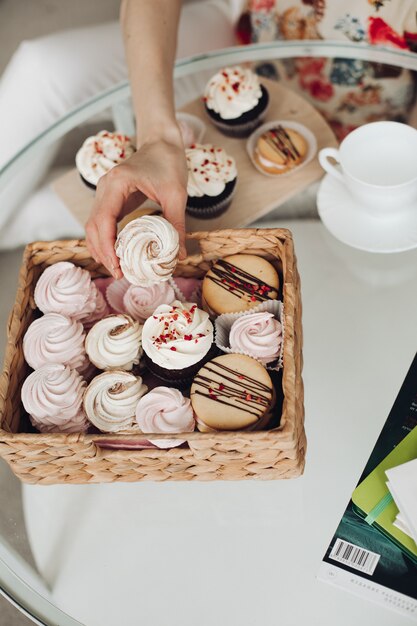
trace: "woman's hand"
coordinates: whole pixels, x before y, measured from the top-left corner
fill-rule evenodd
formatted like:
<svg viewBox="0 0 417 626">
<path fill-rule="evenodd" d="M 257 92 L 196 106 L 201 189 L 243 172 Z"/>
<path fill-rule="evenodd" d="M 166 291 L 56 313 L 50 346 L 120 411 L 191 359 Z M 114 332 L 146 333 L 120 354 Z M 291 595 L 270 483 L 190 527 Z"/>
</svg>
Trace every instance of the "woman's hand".
<svg viewBox="0 0 417 626">
<path fill-rule="evenodd" d="M 165 217 L 177 229 L 180 239 L 180 258 L 186 257 L 185 240 L 185 226 L 184 222 L 187 193 L 187 169 L 184 148 L 180 132 L 177 126 L 173 125 L 168 132 L 152 138 L 148 137 L 140 146 L 135 154 L 123 163 L 115 167 L 99 180 L 92 212 L 86 226 L 86 238 L 88 248 L 93 258 L 104 265 L 115 278 L 122 278 L 122 273 L 114 248 L 117 230 L 117 221 L 137 207 L 148 197 L 161 205 Z"/>
</svg>

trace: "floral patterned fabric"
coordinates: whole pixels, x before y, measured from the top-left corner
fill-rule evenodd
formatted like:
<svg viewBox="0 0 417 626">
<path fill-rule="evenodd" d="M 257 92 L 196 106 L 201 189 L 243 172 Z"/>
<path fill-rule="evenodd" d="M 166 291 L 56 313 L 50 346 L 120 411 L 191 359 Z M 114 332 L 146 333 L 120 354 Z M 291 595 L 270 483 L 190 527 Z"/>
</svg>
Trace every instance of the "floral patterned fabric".
<svg viewBox="0 0 417 626">
<path fill-rule="evenodd" d="M 240 43 L 255 43 L 282 40 L 322 39 L 346 42 L 362 42 L 387 46 L 417 52 L 417 0 L 352 0 L 345 2 L 338 0 L 249 0 L 237 24 L 237 35 Z M 311 102 L 326 118 L 340 139 L 356 127 L 364 123 L 384 119 L 406 121 L 408 112 L 414 100 L 415 84 L 413 73 L 398 67 L 352 59 L 336 58 L 311 58 L 295 58 L 258 64 L 256 70 L 267 77 L 281 79 L 291 88 L 299 92 Z"/>
</svg>

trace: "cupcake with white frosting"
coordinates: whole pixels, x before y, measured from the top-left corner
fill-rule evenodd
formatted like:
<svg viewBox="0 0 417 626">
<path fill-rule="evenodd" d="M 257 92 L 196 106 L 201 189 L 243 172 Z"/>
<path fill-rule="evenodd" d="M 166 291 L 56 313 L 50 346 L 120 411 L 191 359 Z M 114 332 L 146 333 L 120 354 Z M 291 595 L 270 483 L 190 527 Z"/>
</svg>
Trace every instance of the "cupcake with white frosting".
<svg viewBox="0 0 417 626">
<path fill-rule="evenodd" d="M 135 152 L 135 148 L 129 137 L 119 133 L 115 133 L 103 130 L 96 135 L 87 138 L 76 154 L 76 166 L 82 180 L 89 188 L 95 189 L 100 178 L 117 165 L 121 163 L 131 156 Z"/>
<path fill-rule="evenodd" d="M 138 429 L 136 422 L 136 409 L 139 399 L 148 391 L 147 386 L 143 384 L 142 379 L 128 372 L 119 370 L 105 371 L 93 379 L 85 391 L 83 402 L 85 414 L 92 424 L 102 432 L 116 432 L 134 429 Z"/>
<path fill-rule="evenodd" d="M 82 407 L 82 401 L 86 383 L 80 374 L 66 365 L 55 363 L 38 368 L 28 376 L 22 386 L 21 397 L 23 405 L 28 414 L 33 425 L 42 432 L 62 432 L 66 433 L 85 432 L 88 427 L 88 422 Z"/>
<path fill-rule="evenodd" d="M 164 380 L 181 382 L 186 384 L 206 360 L 212 357 L 215 347 L 213 343 L 214 333 L 212 324 L 207 313 L 198 308 L 195 304 L 176 301 L 171 305 L 160 305 L 146 321 L 142 331 L 142 344 L 145 360 L 149 368 L 155 375 Z"/>
<path fill-rule="evenodd" d="M 204 93 L 204 101 L 206 110 L 211 120 L 220 131 L 227 135 L 235 137 L 247 137 L 263 120 L 269 100 L 268 92 L 264 86 L 260 84 L 258 77 L 251 69 L 235 66 L 218 71 L 207 83 Z"/>
<path fill-rule="evenodd" d="M 192 216 L 200 218 L 212 218 L 224 213 L 230 204 L 237 180 L 237 172 L 235 160 L 222 148 L 207 144 L 195 144 L 185 151 L 188 173 L 187 191 L 188 195 L 186 211 Z"/>
<path fill-rule="evenodd" d="M 146 286 L 156 283 L 166 281 L 171 277 L 177 264 L 179 251 L 179 236 L 177 231 L 164 217 L 153 215 L 145 215 L 129 222 L 118 235 L 115 246 L 116 254 L 119 258 L 122 271 L 126 279 L 132 284 Z"/>
<path fill-rule="evenodd" d="M 109 370 L 114 369 L 130 371 L 135 365 L 139 364 L 142 353 L 141 337 L 142 333 L 142 326 L 136 321 L 129 316 L 120 314 L 118 315 L 111 315 L 96 323 L 88 333 L 85 342 L 85 350 L 91 362 L 98 368 L 102 370 Z"/>
</svg>

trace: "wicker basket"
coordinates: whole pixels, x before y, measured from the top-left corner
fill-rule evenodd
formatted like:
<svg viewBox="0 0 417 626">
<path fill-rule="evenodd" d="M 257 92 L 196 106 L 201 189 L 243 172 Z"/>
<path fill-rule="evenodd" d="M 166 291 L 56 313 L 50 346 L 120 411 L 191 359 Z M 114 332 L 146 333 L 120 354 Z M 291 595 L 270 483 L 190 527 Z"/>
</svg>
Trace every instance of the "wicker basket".
<svg viewBox="0 0 417 626">
<path fill-rule="evenodd" d="M 20 388 L 29 371 L 23 356 L 22 339 L 35 314 L 33 292 L 37 279 L 45 267 L 60 261 L 70 261 L 89 270 L 93 277 L 105 275 L 105 270 L 91 259 L 83 241 L 38 242 L 29 245 L 25 250 L 16 300 L 8 325 L 8 339 L 3 373 L 0 379 L 0 454 L 9 464 L 16 475 L 24 482 L 45 484 L 66 483 L 92 483 L 149 480 L 228 480 L 293 478 L 303 473 L 306 442 L 303 424 L 304 420 L 302 371 L 302 337 L 300 287 L 291 233 L 284 229 L 247 229 L 192 233 L 189 238 L 199 243 L 200 251 L 179 264 L 177 274 L 183 276 L 202 276 L 218 258 L 237 253 L 250 253 L 262 256 L 274 262 L 282 274 L 286 332 L 284 349 L 283 386 L 284 398 L 280 426 L 272 430 L 255 432 L 186 433 L 181 437 L 187 440 L 189 446 L 165 450 L 155 449 L 136 450 L 106 449 L 99 444 L 109 440 L 109 435 L 74 434 L 45 434 L 18 432 L 25 427 L 26 418 L 20 400 Z M 118 438 L 123 439 L 123 435 L 112 435 L 110 440 L 117 445 Z"/>
</svg>

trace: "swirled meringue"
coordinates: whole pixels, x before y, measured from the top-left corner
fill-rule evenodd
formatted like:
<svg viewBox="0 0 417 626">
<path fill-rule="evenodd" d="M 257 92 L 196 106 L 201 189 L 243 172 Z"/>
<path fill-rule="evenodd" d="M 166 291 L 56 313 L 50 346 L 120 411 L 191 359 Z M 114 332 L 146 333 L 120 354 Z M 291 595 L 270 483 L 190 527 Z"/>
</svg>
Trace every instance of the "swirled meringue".
<svg viewBox="0 0 417 626">
<path fill-rule="evenodd" d="M 191 401 L 187 398 L 177 389 L 163 386 L 155 388 L 139 400 L 136 410 L 136 421 L 142 433 L 172 433 L 191 432 L 195 430 L 195 422 L 193 410 L 191 406 Z M 171 439 L 162 439 L 158 440 L 148 440 L 159 448 L 167 448 L 177 446 L 182 444 L 185 440 Z"/>
<path fill-rule="evenodd" d="M 111 311 L 103 295 L 100 290 L 96 287 L 95 301 L 96 307 L 94 311 L 90 314 L 82 319 L 84 327 L 88 330 L 98 321 L 109 315 Z"/>
<path fill-rule="evenodd" d="M 142 336 L 142 347 L 147 356 L 155 363 L 161 367 L 171 369 L 182 369 L 198 363 L 209 351 L 213 342 L 213 326 L 207 313 L 191 303 L 182 303 L 177 300 L 171 305 L 161 304 L 146 321 L 143 327 Z"/>
<path fill-rule="evenodd" d="M 23 350 L 26 361 L 34 370 L 50 363 L 60 363 L 68 366 L 73 369 L 82 370 L 86 363 L 86 355 L 84 347 L 85 333 L 82 323 L 58 313 L 47 313 L 30 325 L 23 339 Z"/>
<path fill-rule="evenodd" d="M 223 148 L 217 147 L 210 144 L 195 144 L 186 150 L 186 157 L 188 172 L 187 192 L 190 197 L 201 197 L 205 195 L 213 197 L 221 194 L 224 190 L 227 183 L 237 178 L 237 172 L 235 160 L 231 156 L 227 154 Z"/>
<path fill-rule="evenodd" d="M 114 133 L 103 130 L 96 135 L 87 138 L 76 154 L 76 166 L 79 172 L 84 179 L 93 186 L 97 185 L 99 179 L 111 169 L 128 158 L 135 152 L 135 148 L 132 143 L 129 137 L 118 133 Z"/>
<path fill-rule="evenodd" d="M 83 402 L 85 413 L 93 425 L 103 432 L 116 432 L 137 427 L 135 414 L 138 401 L 147 391 L 147 386 L 143 384 L 141 378 L 125 371 L 113 370 L 97 375 L 90 383 L 86 389 Z"/>
<path fill-rule="evenodd" d="M 279 357 L 282 340 L 282 324 L 270 313 L 265 311 L 251 314 L 243 315 L 236 320 L 231 327 L 229 339 L 230 347 L 235 350 L 241 351 L 255 358 L 266 365 Z"/>
<path fill-rule="evenodd" d="M 207 84 L 204 93 L 205 103 L 208 109 L 212 110 L 225 120 L 238 118 L 246 112 L 255 108 L 262 95 L 262 92 L 258 77 L 251 69 L 238 66 L 225 68 L 214 75 Z"/>
<path fill-rule="evenodd" d="M 28 376 L 22 386 L 21 397 L 24 408 L 28 412 L 33 425 L 43 432 L 59 431 L 64 432 L 81 432 L 86 430 L 88 425 L 82 410 L 82 400 L 86 384 L 82 376 L 68 366 L 61 364 L 49 364 L 38 368 Z"/>
<path fill-rule="evenodd" d="M 192 432 L 195 428 L 195 420 L 190 400 L 184 396 L 178 389 L 161 386 L 153 389 L 139 401 L 136 410 L 136 420 L 140 429 L 144 433 L 167 433 Z"/>
<path fill-rule="evenodd" d="M 106 299 L 110 306 L 115 312 L 120 313 L 126 313 L 124 302 L 124 297 L 127 291 L 131 284 L 125 277 L 117 280 L 113 280 L 108 286 L 106 290 Z"/>
<path fill-rule="evenodd" d="M 56 312 L 81 321 L 89 318 L 102 304 L 103 297 L 91 279 L 89 272 L 69 262 L 59 262 L 45 269 L 37 282 L 34 293 L 35 304 L 44 313 Z"/>
<path fill-rule="evenodd" d="M 108 293 L 109 301 L 113 302 L 112 306 L 129 315 L 134 319 L 142 323 L 147 319 L 160 304 L 171 304 L 176 298 L 174 290 L 167 282 L 157 283 L 147 286 L 130 285 L 126 279 L 122 279 L 109 286 Z"/>
<path fill-rule="evenodd" d="M 147 319 L 160 304 L 171 304 L 176 298 L 173 288 L 166 282 L 144 287 L 131 285 L 124 296 L 124 303 L 126 311 L 132 317 L 142 323 Z"/>
<path fill-rule="evenodd" d="M 177 264 L 179 249 L 179 235 L 173 226 L 163 217 L 152 215 L 146 215 L 129 222 L 119 233 L 115 246 L 116 253 L 119 258 L 122 271 L 129 282 L 136 285 L 149 285 L 156 282 L 166 281 L 170 278 Z"/>
<path fill-rule="evenodd" d="M 90 361 L 100 369 L 105 370 L 111 369 L 130 370 L 138 363 L 142 354 L 141 341 L 142 328 L 140 324 L 127 315 L 120 314 L 116 315 L 111 315 L 101 320 L 94 325 L 88 333 L 85 342 L 85 349 Z"/>
</svg>

